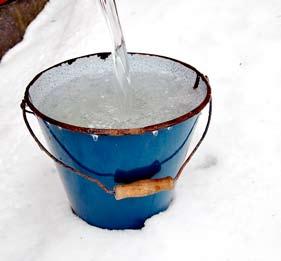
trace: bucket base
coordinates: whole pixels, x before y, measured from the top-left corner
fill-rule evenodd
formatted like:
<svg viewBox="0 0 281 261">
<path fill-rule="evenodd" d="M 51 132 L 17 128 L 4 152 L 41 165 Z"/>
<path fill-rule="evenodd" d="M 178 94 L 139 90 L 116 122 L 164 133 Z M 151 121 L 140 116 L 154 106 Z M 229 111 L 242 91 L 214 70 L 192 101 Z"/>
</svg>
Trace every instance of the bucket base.
<svg viewBox="0 0 281 261">
<path fill-rule="evenodd" d="M 147 217 L 144 221 L 140 222 L 140 221 L 132 226 L 126 227 L 119 227 L 111 228 L 99 225 L 100 224 L 95 224 L 88 221 L 77 214 L 74 209 L 70 206 L 72 213 L 76 216 L 81 219 L 88 224 L 92 226 L 94 226 L 102 229 L 111 230 L 122 230 L 127 229 L 134 230 L 138 230 L 143 228 L 145 223 L 146 219 L 151 218 L 153 216 L 165 211 L 169 208 L 170 204 L 173 200 L 172 198 L 167 206 L 168 207 L 163 208 L 159 211 L 156 213 L 152 214 L 152 215 Z"/>
<path fill-rule="evenodd" d="M 96 224 L 90 223 L 86 220 L 81 217 L 76 213 L 72 207 L 71 206 L 71 210 L 73 214 L 88 224 L 88 225 L 96 227 L 107 230 L 121 230 L 128 229 L 135 230 L 142 229 L 144 226 L 144 221 L 143 224 L 140 224 L 137 226 L 125 228 L 110 228 L 101 226 Z M 163 211 L 165 211 L 164 209 Z"/>
</svg>

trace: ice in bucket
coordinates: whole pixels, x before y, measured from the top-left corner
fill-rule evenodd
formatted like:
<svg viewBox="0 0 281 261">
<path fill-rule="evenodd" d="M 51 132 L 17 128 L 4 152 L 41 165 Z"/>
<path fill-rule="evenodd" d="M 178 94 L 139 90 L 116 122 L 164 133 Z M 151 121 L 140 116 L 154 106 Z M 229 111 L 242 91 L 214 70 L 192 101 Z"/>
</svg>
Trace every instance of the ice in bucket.
<svg viewBox="0 0 281 261">
<path fill-rule="evenodd" d="M 112 129 L 139 128 L 164 122 L 169 121 L 195 109 L 206 95 L 206 89 L 202 80 L 198 84 L 198 88 L 193 89 L 196 78 L 196 73 L 188 69 L 183 65 L 162 58 L 136 54 L 134 55 L 129 55 L 129 59 L 131 67 L 131 78 L 134 95 L 133 106 L 127 110 L 120 109 L 119 102 L 119 96 L 115 91 L 116 80 L 112 70 L 112 62 L 111 55 L 105 59 L 100 59 L 98 56 L 86 59 L 79 60 L 70 66 L 66 65 L 60 67 L 49 73 L 48 77 L 50 81 L 45 80 L 40 82 L 39 89 L 48 89 L 51 81 L 52 91 L 48 92 L 43 99 L 39 99 L 36 103 L 41 112 L 56 120 L 70 124 L 85 127 L 91 127 L 101 129 Z"/>
</svg>

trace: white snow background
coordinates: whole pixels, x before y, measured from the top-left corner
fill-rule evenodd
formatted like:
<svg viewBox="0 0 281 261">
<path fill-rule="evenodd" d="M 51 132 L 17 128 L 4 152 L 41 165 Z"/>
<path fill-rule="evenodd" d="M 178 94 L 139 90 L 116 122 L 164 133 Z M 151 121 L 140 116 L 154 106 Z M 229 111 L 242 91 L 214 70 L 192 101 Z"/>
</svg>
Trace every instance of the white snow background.
<svg viewBox="0 0 281 261">
<path fill-rule="evenodd" d="M 111 50 L 111 41 L 103 18 L 95 0 L 51 0 L 43 11 L 29 27 L 23 41 L 7 53 L 0 63 L 0 87 L 1 93 L 0 116 L 0 137 L 1 141 L 0 164 L 0 261 L 65 260 L 101 261 L 108 260 L 157 260 L 260 261 L 281 261 L 281 255 L 281 107 L 281 0 L 211 0 L 130 0 L 117 0 L 128 50 L 161 54 L 182 60 L 193 65 L 209 76 L 213 92 L 214 107 L 213 118 L 208 136 L 188 167 L 184 176 L 177 185 L 175 201 L 167 211 L 148 219 L 143 230 L 110 231 L 92 227 L 73 215 L 53 162 L 42 153 L 30 136 L 23 122 L 19 105 L 26 86 L 37 73 L 56 63 L 73 57 L 96 52 Z M 203 116 L 194 139 L 198 138 L 204 124 Z M 32 121 L 35 129 L 39 130 L 36 121 Z"/>
</svg>

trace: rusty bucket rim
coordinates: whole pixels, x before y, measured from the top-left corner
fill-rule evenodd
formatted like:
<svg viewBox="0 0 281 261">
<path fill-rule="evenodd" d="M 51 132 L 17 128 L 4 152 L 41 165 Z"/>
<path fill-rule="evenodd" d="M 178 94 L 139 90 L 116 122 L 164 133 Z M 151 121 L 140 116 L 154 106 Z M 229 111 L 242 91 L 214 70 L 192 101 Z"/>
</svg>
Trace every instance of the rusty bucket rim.
<svg viewBox="0 0 281 261">
<path fill-rule="evenodd" d="M 106 58 L 112 53 L 108 52 L 99 52 L 78 57 L 66 60 L 62 62 L 56 64 L 44 70 L 37 74 L 27 86 L 24 95 L 24 99 L 29 108 L 34 112 L 34 114 L 43 120 L 52 124 L 71 131 L 76 132 L 91 134 L 102 135 L 114 136 L 131 135 L 137 135 L 158 130 L 165 128 L 171 127 L 178 124 L 183 122 L 191 118 L 201 112 L 204 108 L 209 102 L 211 98 L 211 87 L 209 83 L 208 78 L 199 71 L 194 67 L 184 62 L 168 57 L 160 55 L 147 53 L 131 52 L 127 52 L 131 55 L 144 55 L 158 57 L 170 60 L 179 63 L 192 70 L 196 72 L 199 77 L 203 80 L 207 87 L 206 95 L 202 102 L 198 106 L 192 110 L 178 117 L 171 120 L 147 126 L 139 128 L 117 129 L 104 129 L 90 128 L 78 126 L 62 122 L 54 119 L 46 115 L 38 110 L 33 104 L 30 98 L 29 91 L 32 86 L 38 79 L 41 75 L 50 70 L 54 68 L 62 65 L 66 63 L 70 64 L 74 62 L 78 59 L 90 57 L 95 56 L 104 57 Z"/>
</svg>

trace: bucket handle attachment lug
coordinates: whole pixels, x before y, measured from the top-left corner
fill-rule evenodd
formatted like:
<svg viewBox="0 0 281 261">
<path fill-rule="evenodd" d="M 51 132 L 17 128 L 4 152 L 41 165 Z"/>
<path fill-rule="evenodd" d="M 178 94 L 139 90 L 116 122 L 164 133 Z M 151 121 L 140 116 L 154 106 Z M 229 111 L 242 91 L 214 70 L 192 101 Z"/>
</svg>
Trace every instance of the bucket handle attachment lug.
<svg viewBox="0 0 281 261">
<path fill-rule="evenodd" d="M 34 112 L 26 109 L 27 105 L 26 101 L 22 100 L 20 107 L 21 107 L 25 124 L 31 135 L 41 150 L 45 153 L 58 164 L 67 169 L 73 172 L 79 176 L 100 187 L 105 193 L 110 194 L 114 196 L 116 200 L 120 200 L 128 198 L 134 198 L 147 196 L 155 194 L 162 191 L 168 191 L 174 189 L 176 182 L 182 174 L 184 169 L 200 146 L 206 135 L 208 131 L 211 119 L 212 113 L 212 99 L 210 96 L 209 104 L 208 119 L 203 133 L 196 145 L 191 152 L 182 165 L 174 178 L 169 176 L 164 178 L 158 179 L 146 179 L 137 181 L 127 184 L 118 184 L 112 189 L 107 188 L 101 181 L 86 174 L 75 168 L 68 165 L 62 161 L 58 159 L 50 152 L 47 149 L 40 141 L 35 134 L 32 129 L 27 118 L 27 113 L 35 115 Z"/>
</svg>

